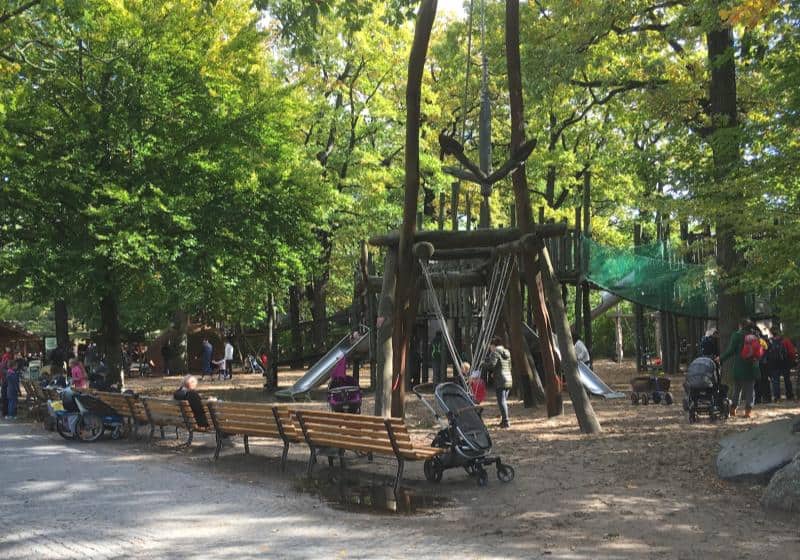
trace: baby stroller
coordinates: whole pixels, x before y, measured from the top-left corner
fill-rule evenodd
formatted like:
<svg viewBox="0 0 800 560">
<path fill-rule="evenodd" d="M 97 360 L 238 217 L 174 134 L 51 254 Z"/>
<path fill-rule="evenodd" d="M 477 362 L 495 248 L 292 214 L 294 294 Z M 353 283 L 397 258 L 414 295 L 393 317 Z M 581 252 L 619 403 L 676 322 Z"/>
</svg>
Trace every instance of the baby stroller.
<svg viewBox="0 0 800 560">
<path fill-rule="evenodd" d="M 328 388 L 327 401 L 331 411 L 358 414 L 361 412 L 362 395 L 360 387 L 353 376 L 347 376 L 346 360 L 343 356 L 336 364 L 331 374 L 331 380 Z"/>
<path fill-rule="evenodd" d="M 104 434 L 106 429 L 111 429 L 112 439 L 120 439 L 124 434 L 126 427 L 123 417 L 112 408 L 100 400 L 90 395 L 83 394 L 67 389 L 62 392 L 60 402 L 56 400 L 48 400 L 48 409 L 54 421 L 55 428 L 64 439 L 76 439 L 86 442 L 92 442 L 97 440 Z"/>
<path fill-rule="evenodd" d="M 728 398 L 728 387 L 722 384 L 720 373 L 717 363 L 709 357 L 698 357 L 688 365 L 684 387 L 686 395 L 683 402 L 684 410 L 688 412 L 689 423 L 697 422 L 700 413 L 708 413 L 710 420 L 713 422 L 720 418 L 724 422 L 730 415 L 731 402 Z"/>
<path fill-rule="evenodd" d="M 431 482 L 440 482 L 444 471 L 453 468 L 462 467 L 471 476 L 476 477 L 479 486 L 488 485 L 488 474 L 485 467 L 492 464 L 496 466 L 498 479 L 503 482 L 512 482 L 516 471 L 510 466 L 501 462 L 501 458 L 490 456 L 492 445 L 490 436 L 480 414 L 480 408 L 476 407 L 469 394 L 462 387 L 451 382 L 439 384 L 434 391 L 437 406 L 446 416 L 448 424 L 437 433 L 430 446 L 446 449 L 445 453 L 425 461 L 424 472 L 426 479 Z M 441 415 L 425 399 L 419 390 L 426 385 L 419 385 L 413 388 L 413 392 L 431 411 L 437 421 L 441 422 Z"/>
</svg>

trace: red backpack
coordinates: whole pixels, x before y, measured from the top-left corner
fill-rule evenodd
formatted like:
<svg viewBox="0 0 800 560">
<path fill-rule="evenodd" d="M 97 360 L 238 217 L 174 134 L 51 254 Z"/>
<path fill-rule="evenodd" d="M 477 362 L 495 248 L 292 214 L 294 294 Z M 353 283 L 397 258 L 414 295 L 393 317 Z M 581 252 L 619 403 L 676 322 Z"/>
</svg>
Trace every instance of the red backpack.
<svg viewBox="0 0 800 560">
<path fill-rule="evenodd" d="M 764 349 L 759 338 L 753 334 L 746 334 L 744 338 L 744 342 L 740 353 L 740 357 L 745 360 L 753 362 L 759 361 L 764 354 Z"/>
</svg>

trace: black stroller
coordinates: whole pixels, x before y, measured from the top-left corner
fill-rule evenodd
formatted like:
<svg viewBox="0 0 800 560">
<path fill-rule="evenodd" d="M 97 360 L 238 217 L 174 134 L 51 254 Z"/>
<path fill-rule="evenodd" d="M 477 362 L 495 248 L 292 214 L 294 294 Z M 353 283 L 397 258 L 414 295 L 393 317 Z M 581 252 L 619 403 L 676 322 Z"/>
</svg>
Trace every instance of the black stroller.
<svg viewBox="0 0 800 560">
<path fill-rule="evenodd" d="M 488 485 L 488 474 L 485 467 L 492 464 L 496 466 L 498 479 L 503 482 L 510 482 L 514 479 L 515 471 L 511 466 L 502 463 L 500 457 L 489 456 L 492 446 L 491 438 L 480 414 L 480 410 L 463 388 L 453 383 L 449 382 L 437 385 L 434 392 L 438 408 L 446 415 L 449 424 L 440 430 L 433 439 L 431 446 L 446 449 L 445 453 L 425 461 L 424 466 L 424 473 L 427 480 L 433 482 L 440 482 L 444 471 L 452 468 L 463 467 L 468 474 L 475 477 L 479 486 Z M 437 410 L 426 401 L 420 392 L 423 384 L 412 388 L 415 395 L 430 409 L 437 421 L 441 422 L 441 417 Z"/>
<path fill-rule="evenodd" d="M 721 384 L 721 377 L 718 365 L 711 357 L 698 357 L 689 364 L 684 385 L 685 395 L 683 403 L 684 409 L 688 414 L 689 423 L 697 423 L 700 413 L 707 413 L 712 422 L 719 419 L 723 421 L 727 420 L 730 414 L 731 402 L 728 398 L 728 386 Z"/>
</svg>

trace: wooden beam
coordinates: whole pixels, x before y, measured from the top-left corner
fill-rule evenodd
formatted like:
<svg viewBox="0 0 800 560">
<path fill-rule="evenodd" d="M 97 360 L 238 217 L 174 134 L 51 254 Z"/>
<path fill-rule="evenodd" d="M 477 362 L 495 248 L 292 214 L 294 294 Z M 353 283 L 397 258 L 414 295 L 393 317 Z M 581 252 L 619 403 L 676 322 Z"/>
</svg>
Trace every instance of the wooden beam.
<svg viewBox="0 0 800 560">
<path fill-rule="evenodd" d="M 481 248 L 492 247 L 516 241 L 524 234 L 518 228 L 508 228 L 506 229 L 487 229 L 455 232 L 451 231 L 418 231 L 410 245 L 422 242 L 432 243 L 437 250 L 448 249 Z M 525 232 L 543 238 L 564 236 L 569 228 L 563 223 L 546 224 L 531 225 L 530 230 Z M 400 234 L 395 231 L 386 234 L 370 238 L 369 243 L 374 246 L 399 246 Z"/>
</svg>

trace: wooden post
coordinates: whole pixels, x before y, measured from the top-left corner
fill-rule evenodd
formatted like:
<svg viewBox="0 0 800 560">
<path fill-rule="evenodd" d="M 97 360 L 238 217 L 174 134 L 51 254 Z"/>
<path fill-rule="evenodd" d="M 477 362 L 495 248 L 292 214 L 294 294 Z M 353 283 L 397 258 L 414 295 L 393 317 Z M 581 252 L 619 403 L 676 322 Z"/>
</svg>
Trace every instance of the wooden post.
<svg viewBox="0 0 800 560">
<path fill-rule="evenodd" d="M 454 181 L 451 185 L 451 231 L 458 231 L 459 227 L 458 218 L 459 213 L 458 210 L 459 206 L 460 186 L 460 181 Z"/>
<path fill-rule="evenodd" d="M 583 340 L 591 356 L 594 356 L 592 324 L 592 313 L 590 294 L 590 286 L 588 282 L 584 280 L 582 284 L 583 310 Z M 582 230 L 583 236 L 587 240 L 591 239 L 592 232 L 591 215 L 591 173 L 589 169 L 584 170 L 584 183 L 582 197 L 583 226 Z M 588 247 L 583 250 L 585 259 L 584 268 L 585 266 L 584 274 L 588 273 L 589 258 Z"/>
<path fill-rule="evenodd" d="M 575 206 L 575 230 L 576 240 L 575 242 L 577 249 L 575 257 L 575 271 L 576 277 L 574 306 L 575 312 L 575 329 L 578 335 L 582 337 L 583 326 L 582 321 L 582 288 L 582 284 L 585 280 L 585 273 L 583 259 L 583 250 L 581 236 L 582 232 L 581 213 L 581 206 Z"/>
<path fill-rule="evenodd" d="M 415 273 L 418 267 L 414 266 L 412 250 L 413 238 L 416 227 L 416 215 L 420 185 L 420 151 L 421 91 L 422 81 L 430 38 L 437 8 L 437 0 L 422 0 L 418 10 L 414 36 L 409 57 L 406 93 L 405 175 L 403 217 L 397 256 L 397 278 L 394 317 L 394 329 L 392 334 L 393 354 L 393 372 L 397 379 L 393 386 L 391 409 L 393 416 L 403 418 L 405 409 L 405 380 L 409 347 L 415 321 L 415 305 L 411 300 L 417 296 Z"/>
<path fill-rule="evenodd" d="M 397 255 L 394 249 L 388 247 L 384 261 L 384 271 L 381 292 L 379 298 L 376 324 L 377 328 L 377 369 L 375 393 L 375 416 L 389 417 L 392 392 L 393 347 L 392 342 L 394 303 L 396 284 L 396 275 Z"/>
<path fill-rule="evenodd" d="M 522 270 L 527 284 L 530 296 L 534 300 L 533 313 L 539 337 L 543 365 L 545 370 L 548 417 L 563 414 L 563 405 L 561 401 L 560 386 L 556 373 L 555 354 L 552 342 L 550 318 L 547 308 L 541 271 L 538 275 L 534 265 L 534 255 L 526 251 L 527 258 Z M 519 40 L 519 0 L 507 0 L 505 16 L 506 22 L 506 54 L 511 125 L 511 135 L 510 150 L 512 154 L 525 143 L 524 103 L 522 93 L 522 83 Z M 518 216 L 517 221 L 521 230 L 526 233 L 532 229 L 534 223 L 525 168 L 514 170 L 512 182 Z M 542 250 L 539 255 L 546 254 L 546 250 Z M 580 414 L 584 411 L 575 410 Z M 560 293 L 554 297 L 560 298 Z"/>
<path fill-rule="evenodd" d="M 444 230 L 445 218 L 445 214 L 446 198 L 445 193 L 441 192 L 439 196 L 438 221 L 438 230 Z"/>
<path fill-rule="evenodd" d="M 465 203 L 466 213 L 465 211 L 466 219 L 466 230 L 471 232 L 472 226 L 472 216 L 471 212 L 472 208 L 471 203 L 471 196 L 470 192 L 466 192 L 465 197 Z"/>
<path fill-rule="evenodd" d="M 368 315 L 367 324 L 370 328 L 369 339 L 369 356 L 370 378 L 370 389 L 375 389 L 377 385 L 377 328 L 376 324 L 377 318 L 377 304 L 374 292 L 370 291 L 368 283 L 365 287 L 368 307 Z M 373 276 L 376 272 L 372 253 L 368 254 L 368 273 Z"/>
<path fill-rule="evenodd" d="M 621 316 L 621 310 L 618 303 L 616 310 L 615 319 L 615 358 L 618 363 L 622 363 L 624 356 L 624 351 L 622 327 Z"/>
<path fill-rule="evenodd" d="M 527 344 L 522 329 L 522 300 L 519 287 L 520 279 L 516 267 L 514 267 L 510 277 L 504 312 L 506 319 L 506 325 L 509 335 L 508 339 L 515 385 L 520 388 L 519 392 L 526 408 L 535 406 L 538 398 L 545 396 L 536 394 L 535 387 L 534 373 L 529 364 L 525 351 Z"/>
<path fill-rule="evenodd" d="M 553 327 L 561 352 L 561 368 L 567 382 L 567 386 L 581 431 L 585 433 L 594 434 L 601 432 L 601 426 L 579 377 L 577 359 L 573 342 L 571 338 L 569 321 L 559 293 L 559 286 L 554 274 L 546 249 L 541 249 L 539 255 L 542 281 L 553 309 Z"/>
</svg>

